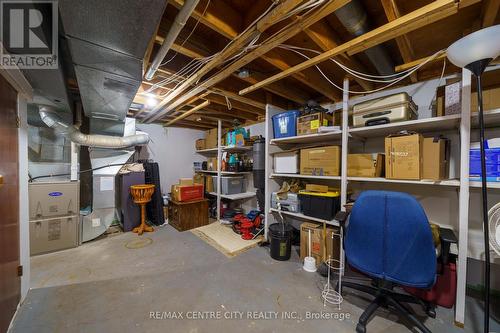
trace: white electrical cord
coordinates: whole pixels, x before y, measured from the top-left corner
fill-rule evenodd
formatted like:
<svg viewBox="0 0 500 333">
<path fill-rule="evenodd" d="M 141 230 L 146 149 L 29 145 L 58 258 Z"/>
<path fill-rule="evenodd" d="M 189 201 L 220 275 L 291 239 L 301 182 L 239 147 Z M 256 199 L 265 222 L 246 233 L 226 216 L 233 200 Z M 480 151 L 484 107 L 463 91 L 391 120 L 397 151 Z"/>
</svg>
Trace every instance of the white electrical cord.
<svg viewBox="0 0 500 333">
<path fill-rule="evenodd" d="M 376 81 L 385 83 L 390 82 L 390 83 L 382 87 L 376 89 L 364 91 L 357 91 L 347 90 L 347 92 L 354 94 L 367 94 L 376 92 L 381 91 L 396 84 L 409 76 L 444 52 L 444 50 L 440 50 L 430 57 L 423 62 L 403 72 L 403 75 L 390 80 Z M 309 57 L 296 49 L 303 49 L 305 48 L 299 48 L 288 45 L 280 45 L 279 47 L 289 50 L 298 54 L 307 59 L 312 59 Z M 332 85 L 341 91 L 345 91 L 344 89 L 336 84 L 320 69 L 318 65 L 315 65 L 315 67 L 326 80 Z M 356 74 L 361 72 L 354 73 L 354 71 L 343 65 L 341 67 L 347 72 L 354 76 L 367 81 L 375 81 L 362 76 L 362 75 Z M 310 49 L 306 49 L 305 50 L 317 53 L 318 51 Z M 330 58 L 328 59 L 334 62 L 334 63 L 339 64 L 336 60 Z M 379 76 L 369 75 L 375 77 L 388 77 L 386 76 Z"/>
</svg>

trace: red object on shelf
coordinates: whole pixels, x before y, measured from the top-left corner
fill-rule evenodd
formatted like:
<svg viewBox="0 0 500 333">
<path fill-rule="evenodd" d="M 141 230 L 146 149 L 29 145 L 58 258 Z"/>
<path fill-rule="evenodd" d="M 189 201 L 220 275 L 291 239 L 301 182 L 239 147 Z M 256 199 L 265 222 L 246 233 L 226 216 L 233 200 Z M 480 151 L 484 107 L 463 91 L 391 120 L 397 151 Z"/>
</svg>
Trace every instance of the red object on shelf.
<svg viewBox="0 0 500 333">
<path fill-rule="evenodd" d="M 443 266 L 439 265 L 438 268 L 439 273 L 443 267 L 441 274 L 438 274 L 435 285 L 430 290 L 408 287 L 403 287 L 407 292 L 426 301 L 448 308 L 452 308 L 454 306 L 456 298 L 457 277 L 456 270 L 456 263 L 449 263 Z"/>
</svg>

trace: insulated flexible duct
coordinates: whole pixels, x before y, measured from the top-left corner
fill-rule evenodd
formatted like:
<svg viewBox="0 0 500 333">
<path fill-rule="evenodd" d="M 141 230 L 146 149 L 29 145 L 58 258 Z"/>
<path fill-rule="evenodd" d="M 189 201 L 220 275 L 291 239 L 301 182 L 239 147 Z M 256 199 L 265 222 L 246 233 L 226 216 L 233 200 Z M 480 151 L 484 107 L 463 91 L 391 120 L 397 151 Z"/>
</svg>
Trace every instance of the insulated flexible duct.
<svg viewBox="0 0 500 333">
<path fill-rule="evenodd" d="M 72 142 L 74 142 L 80 145 L 98 148 L 107 148 L 118 149 L 147 144 L 150 139 L 148 134 L 144 133 L 123 137 L 108 136 L 104 135 L 86 134 L 80 132 L 77 128 L 72 125 L 69 125 L 61 121 L 48 106 L 40 106 L 39 111 L 40 117 L 45 124 L 59 133 L 68 136 Z"/>
</svg>

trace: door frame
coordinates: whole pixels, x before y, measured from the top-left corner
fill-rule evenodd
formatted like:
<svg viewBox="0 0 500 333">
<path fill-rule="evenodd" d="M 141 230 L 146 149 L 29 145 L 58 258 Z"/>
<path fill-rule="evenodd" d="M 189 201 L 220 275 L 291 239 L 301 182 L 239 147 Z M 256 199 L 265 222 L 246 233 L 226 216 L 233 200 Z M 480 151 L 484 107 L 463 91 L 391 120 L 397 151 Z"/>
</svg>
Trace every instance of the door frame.
<svg viewBox="0 0 500 333">
<path fill-rule="evenodd" d="M 27 80 L 19 69 L 6 69 L 0 63 L 0 75 L 5 78 L 10 85 L 17 91 L 17 112 L 19 119 L 18 139 L 19 179 L 19 243 L 19 255 L 20 264 L 23 268 L 23 273 L 21 277 L 20 304 L 24 301 L 30 287 L 30 260 L 29 237 L 29 216 L 28 189 L 28 136 L 27 113 L 27 103 L 33 101 L 33 89 Z M 0 42 L 0 48 L 4 47 Z"/>
</svg>

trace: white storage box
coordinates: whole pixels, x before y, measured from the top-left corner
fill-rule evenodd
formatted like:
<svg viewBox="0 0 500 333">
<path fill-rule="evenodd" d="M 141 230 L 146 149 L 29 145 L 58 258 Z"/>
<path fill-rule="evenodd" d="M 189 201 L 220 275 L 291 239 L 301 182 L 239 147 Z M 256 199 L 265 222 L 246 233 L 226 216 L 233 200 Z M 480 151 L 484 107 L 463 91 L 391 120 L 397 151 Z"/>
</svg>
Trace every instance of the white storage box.
<svg viewBox="0 0 500 333">
<path fill-rule="evenodd" d="M 296 174 L 300 172 L 299 163 L 299 151 L 294 151 L 292 152 L 288 152 L 278 153 L 274 154 L 274 173 L 283 173 Z"/>
</svg>

